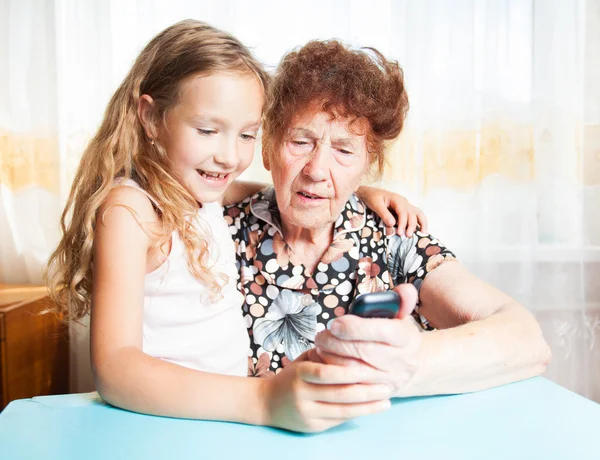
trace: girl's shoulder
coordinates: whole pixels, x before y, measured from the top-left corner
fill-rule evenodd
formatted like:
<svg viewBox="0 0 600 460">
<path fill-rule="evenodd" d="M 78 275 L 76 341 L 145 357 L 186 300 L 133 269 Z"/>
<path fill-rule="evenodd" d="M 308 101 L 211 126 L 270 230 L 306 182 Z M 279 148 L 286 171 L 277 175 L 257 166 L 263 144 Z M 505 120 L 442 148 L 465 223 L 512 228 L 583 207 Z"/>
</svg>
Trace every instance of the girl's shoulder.
<svg viewBox="0 0 600 460">
<path fill-rule="evenodd" d="M 140 217 L 145 218 L 144 220 L 158 220 L 158 216 L 155 203 L 140 189 L 126 186 L 115 186 L 109 193 L 100 208 L 114 207 L 116 206 L 129 207 L 138 213 Z"/>
<path fill-rule="evenodd" d="M 129 229 L 135 226 L 139 226 L 143 232 L 153 240 L 155 239 L 154 234 L 158 234 L 161 222 L 157 210 L 156 202 L 141 188 L 120 183 L 116 183 L 99 208 L 96 218 L 96 222 L 106 225 L 116 226 L 124 229 Z"/>
</svg>

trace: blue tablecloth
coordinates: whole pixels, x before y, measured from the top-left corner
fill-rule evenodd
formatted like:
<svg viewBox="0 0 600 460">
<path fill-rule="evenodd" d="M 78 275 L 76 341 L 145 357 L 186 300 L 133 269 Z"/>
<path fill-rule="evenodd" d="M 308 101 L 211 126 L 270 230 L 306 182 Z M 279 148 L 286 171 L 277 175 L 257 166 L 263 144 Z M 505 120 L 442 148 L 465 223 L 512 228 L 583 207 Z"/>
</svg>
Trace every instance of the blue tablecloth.
<svg viewBox="0 0 600 460">
<path fill-rule="evenodd" d="M 172 419 L 142 415 L 114 408 L 102 402 L 96 393 L 45 397 L 14 401 L 0 415 L 0 459 L 129 459 L 279 459 L 283 460 L 352 459 L 370 460 L 381 459 L 545 459 L 600 459 L 600 405 L 585 399 L 543 378 L 530 380 L 476 393 L 463 395 L 401 399 L 394 401 L 392 409 L 384 413 L 355 420 L 321 434 L 311 435 L 297 434 L 271 428 L 248 426 L 231 423 Z"/>
</svg>

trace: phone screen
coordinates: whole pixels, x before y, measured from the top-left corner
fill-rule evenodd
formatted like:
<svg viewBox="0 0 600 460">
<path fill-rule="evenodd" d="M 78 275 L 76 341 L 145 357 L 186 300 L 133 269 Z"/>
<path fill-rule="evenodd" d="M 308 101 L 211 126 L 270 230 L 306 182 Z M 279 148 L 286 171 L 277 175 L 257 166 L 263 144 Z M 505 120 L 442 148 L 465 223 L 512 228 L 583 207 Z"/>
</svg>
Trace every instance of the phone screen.
<svg viewBox="0 0 600 460">
<path fill-rule="evenodd" d="M 349 309 L 348 313 L 367 318 L 393 318 L 397 316 L 399 308 L 400 299 L 397 293 L 393 291 L 385 291 L 381 292 L 362 294 L 355 298 Z"/>
</svg>

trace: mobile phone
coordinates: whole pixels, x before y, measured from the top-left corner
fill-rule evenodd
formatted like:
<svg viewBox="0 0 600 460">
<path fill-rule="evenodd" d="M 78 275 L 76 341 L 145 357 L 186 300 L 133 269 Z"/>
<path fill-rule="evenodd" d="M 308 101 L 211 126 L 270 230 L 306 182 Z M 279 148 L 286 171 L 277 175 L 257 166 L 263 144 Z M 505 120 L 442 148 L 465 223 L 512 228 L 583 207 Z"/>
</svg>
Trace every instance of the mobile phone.
<svg viewBox="0 0 600 460">
<path fill-rule="evenodd" d="M 395 318 L 398 314 L 400 299 L 399 295 L 393 291 L 378 292 L 362 294 L 356 297 L 350 306 L 349 313 L 366 318 Z"/>
</svg>

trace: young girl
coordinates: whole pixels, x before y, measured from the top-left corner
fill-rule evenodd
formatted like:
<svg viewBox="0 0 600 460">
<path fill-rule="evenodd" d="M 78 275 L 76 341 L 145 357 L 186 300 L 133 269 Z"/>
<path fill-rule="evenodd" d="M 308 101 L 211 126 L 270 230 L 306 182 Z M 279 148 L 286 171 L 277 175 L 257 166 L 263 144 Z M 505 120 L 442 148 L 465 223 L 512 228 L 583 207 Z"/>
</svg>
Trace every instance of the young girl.
<svg viewBox="0 0 600 460">
<path fill-rule="evenodd" d="M 349 385 L 375 378 L 375 371 L 362 365 L 352 368 L 311 363 L 304 356 L 273 379 L 247 379 L 249 340 L 241 309 L 242 294 L 237 291 L 233 242 L 222 215 L 221 200 L 235 201 L 256 190 L 256 186 L 227 188 L 251 163 L 269 77 L 247 48 L 232 36 L 203 23 L 187 19 L 166 29 L 148 44 L 109 103 L 102 124 L 83 155 L 62 220 L 63 238 L 48 262 L 48 282 L 52 298 L 65 318 L 76 321 L 91 312 L 91 359 L 98 392 L 110 404 L 134 411 L 165 416 L 222 420 L 271 425 L 301 431 L 321 430 L 353 418 L 388 408 L 387 389 L 378 385 Z M 391 198 L 403 227 L 410 219 L 409 230 L 415 230 L 415 210 L 396 196 L 367 194 L 367 203 L 385 214 Z"/>
</svg>

